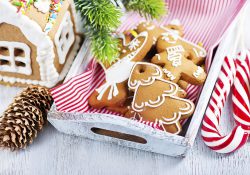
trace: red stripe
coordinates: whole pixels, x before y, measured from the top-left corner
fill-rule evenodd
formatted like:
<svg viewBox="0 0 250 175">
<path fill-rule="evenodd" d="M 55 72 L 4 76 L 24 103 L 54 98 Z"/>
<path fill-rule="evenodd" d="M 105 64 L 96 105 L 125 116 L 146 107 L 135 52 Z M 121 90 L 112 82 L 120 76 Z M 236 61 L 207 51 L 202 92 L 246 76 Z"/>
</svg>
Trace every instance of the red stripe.
<svg viewBox="0 0 250 175">
<path fill-rule="evenodd" d="M 218 131 L 216 125 L 210 120 L 208 116 L 205 116 L 204 121 L 210 126 Z"/>
<path fill-rule="evenodd" d="M 238 147 L 235 148 L 232 152 L 236 151 L 237 150 L 243 146 L 248 140 L 249 134 L 245 133 L 242 139 L 240 145 L 239 143 Z"/>
<path fill-rule="evenodd" d="M 241 94 L 236 90 L 233 91 L 233 96 L 235 96 L 235 97 L 242 105 L 247 111 L 250 111 L 249 106 L 249 101 L 250 101 L 248 97 L 248 101 L 245 101 L 242 96 L 242 95 L 246 95 L 246 93 L 241 92 L 244 94 Z"/>
<path fill-rule="evenodd" d="M 204 124 L 202 127 L 202 130 L 208 132 L 212 133 L 216 133 L 217 135 L 218 132 L 206 127 Z"/>
<path fill-rule="evenodd" d="M 221 144 L 217 146 L 211 147 L 210 148 L 214 150 L 218 150 L 222 149 L 226 147 L 231 143 L 235 136 L 236 131 L 238 127 L 234 128 L 229 137 L 226 141 Z M 220 138 L 222 139 L 225 137 Z"/>
</svg>

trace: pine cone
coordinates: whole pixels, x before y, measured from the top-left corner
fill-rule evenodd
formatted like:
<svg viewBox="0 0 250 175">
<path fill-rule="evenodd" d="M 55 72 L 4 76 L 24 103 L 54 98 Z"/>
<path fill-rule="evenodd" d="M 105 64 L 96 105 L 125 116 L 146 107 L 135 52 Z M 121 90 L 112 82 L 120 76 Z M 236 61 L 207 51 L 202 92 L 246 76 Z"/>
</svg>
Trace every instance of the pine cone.
<svg viewBox="0 0 250 175">
<path fill-rule="evenodd" d="M 36 138 L 38 132 L 42 130 L 43 126 L 47 123 L 47 113 L 49 110 L 53 101 L 48 89 L 42 87 L 34 86 L 30 86 L 23 91 L 19 96 L 15 97 L 14 101 L 8 108 L 0 119 L 0 147 L 10 148 L 11 150 L 22 149 L 26 148 L 26 146 L 33 142 L 34 138 Z"/>
</svg>

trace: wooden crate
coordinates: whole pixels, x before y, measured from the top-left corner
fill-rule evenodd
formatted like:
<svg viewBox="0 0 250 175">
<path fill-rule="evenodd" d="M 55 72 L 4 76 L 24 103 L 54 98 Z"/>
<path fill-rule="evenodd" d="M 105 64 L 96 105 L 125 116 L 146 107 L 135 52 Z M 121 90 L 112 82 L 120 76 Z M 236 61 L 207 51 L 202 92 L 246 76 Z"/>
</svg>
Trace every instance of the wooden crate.
<svg viewBox="0 0 250 175">
<path fill-rule="evenodd" d="M 185 133 L 183 136 L 175 135 L 158 130 L 133 120 L 113 115 L 104 114 L 70 113 L 57 111 L 54 104 L 49 114 L 48 119 L 54 127 L 58 129 L 59 131 L 77 136 L 82 136 L 91 139 L 102 141 L 111 142 L 120 145 L 157 153 L 176 157 L 181 156 L 185 156 L 186 152 L 191 148 L 197 135 L 198 130 L 208 103 L 212 91 L 220 70 L 224 57 L 220 56 L 216 56 L 216 60 L 212 64 L 202 91 L 201 91 L 199 99 L 196 105 L 196 109 Z M 85 69 L 92 56 L 90 52 L 88 39 L 82 46 L 66 79 L 67 80 L 72 77 L 81 73 L 81 71 Z"/>
</svg>

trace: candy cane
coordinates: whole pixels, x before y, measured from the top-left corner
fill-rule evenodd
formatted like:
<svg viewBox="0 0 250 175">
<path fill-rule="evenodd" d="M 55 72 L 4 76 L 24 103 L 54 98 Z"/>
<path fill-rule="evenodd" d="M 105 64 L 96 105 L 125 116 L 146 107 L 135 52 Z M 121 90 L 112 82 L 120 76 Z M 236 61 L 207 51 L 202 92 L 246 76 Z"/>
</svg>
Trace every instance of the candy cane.
<svg viewBox="0 0 250 175">
<path fill-rule="evenodd" d="M 236 77 L 234 81 L 233 89 L 232 94 L 233 94 L 232 99 L 234 112 L 233 113 L 234 118 L 237 124 L 239 125 L 249 133 L 250 133 L 250 90 L 249 86 L 250 82 L 250 64 L 249 59 L 247 56 L 246 60 L 243 61 L 239 59 L 235 60 L 237 69 L 236 76 Z"/>
<path fill-rule="evenodd" d="M 220 74 L 215 86 L 215 88 L 212 94 L 209 105 L 206 111 L 202 125 L 201 132 L 202 137 L 206 145 L 216 152 L 223 153 L 228 153 L 232 152 L 236 150 L 245 144 L 248 138 L 248 135 L 241 126 L 236 126 L 229 134 L 225 136 L 220 133 L 219 128 L 220 120 L 223 108 L 227 97 L 230 91 L 230 89 L 233 84 L 236 73 L 236 69 L 234 60 L 226 57 L 222 66 Z"/>
</svg>

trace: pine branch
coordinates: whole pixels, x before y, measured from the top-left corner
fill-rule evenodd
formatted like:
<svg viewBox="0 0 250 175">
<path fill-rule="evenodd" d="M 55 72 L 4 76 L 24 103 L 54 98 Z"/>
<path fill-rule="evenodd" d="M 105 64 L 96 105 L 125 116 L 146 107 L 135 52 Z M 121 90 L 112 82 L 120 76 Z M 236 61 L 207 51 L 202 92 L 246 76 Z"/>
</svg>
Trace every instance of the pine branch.
<svg viewBox="0 0 250 175">
<path fill-rule="evenodd" d="M 118 44 L 118 39 L 113 37 L 111 34 L 111 32 L 106 30 L 100 30 L 102 31 L 93 32 L 90 36 L 92 42 L 91 44 L 93 53 L 94 53 L 96 58 L 101 62 L 103 63 L 107 63 L 108 62 L 110 64 L 117 59 L 119 55 Z"/>
<path fill-rule="evenodd" d="M 78 9 L 81 13 L 81 16 L 85 19 L 87 23 L 98 29 L 106 28 L 113 29 L 118 27 L 120 23 L 120 20 L 121 14 L 120 10 L 115 7 L 110 1 L 111 0 L 75 0 L 77 11 Z"/>
<path fill-rule="evenodd" d="M 113 5 L 109 0 L 75 0 L 76 9 L 80 12 L 84 22 L 85 22 L 85 29 L 87 29 L 87 34 L 91 39 L 91 44 L 93 53 L 98 61 L 104 62 L 108 61 L 110 63 L 116 59 L 118 55 L 118 40 L 114 38 L 111 34 L 120 24 L 120 20 L 121 14 L 120 10 Z"/>
<path fill-rule="evenodd" d="M 159 18 L 167 12 L 166 10 L 165 1 L 163 0 L 123 0 L 123 2 L 127 10 L 132 10 L 137 12 L 142 16 L 144 16 L 147 20 L 148 18 L 152 19 L 156 18 L 157 19 Z"/>
</svg>

